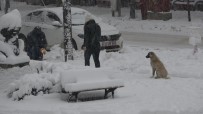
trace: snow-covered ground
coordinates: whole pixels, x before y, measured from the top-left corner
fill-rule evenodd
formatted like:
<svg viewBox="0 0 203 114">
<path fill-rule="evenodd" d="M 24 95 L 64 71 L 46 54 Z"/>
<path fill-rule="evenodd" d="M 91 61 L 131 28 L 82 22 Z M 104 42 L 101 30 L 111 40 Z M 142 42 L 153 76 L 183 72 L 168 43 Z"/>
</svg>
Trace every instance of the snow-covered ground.
<svg viewBox="0 0 203 114">
<path fill-rule="evenodd" d="M 113 99 L 92 100 L 84 102 L 80 101 L 76 103 L 69 103 L 65 100 L 67 95 L 56 92 L 61 87 L 56 86 L 52 88 L 52 93 L 48 94 L 43 94 L 41 93 L 36 96 L 26 96 L 22 101 L 13 101 L 13 99 L 6 97 L 11 83 L 15 84 L 19 81 L 41 78 L 46 79 L 57 85 L 59 81 L 60 72 L 65 71 L 84 69 L 94 70 L 94 63 L 91 57 L 91 67 L 84 67 L 84 62 L 83 51 L 74 52 L 74 61 L 63 62 L 63 51 L 57 46 L 53 47 L 51 52 L 47 53 L 44 62 L 35 61 L 31 61 L 30 66 L 26 66 L 22 68 L 18 68 L 18 67 L 5 70 L 0 69 L 0 114 L 125 114 L 203 114 L 203 70 L 203 59 L 202 43 L 199 47 L 199 52 L 194 56 L 192 55 L 193 47 L 188 44 L 187 37 L 189 34 L 187 27 L 194 25 L 202 27 L 203 21 L 203 12 L 192 12 L 192 23 L 187 22 L 187 13 L 182 11 L 172 11 L 173 15 L 173 19 L 168 21 L 156 21 L 148 20 L 144 21 L 140 20 L 140 10 L 136 10 L 138 18 L 134 20 L 128 19 L 129 10 L 126 8 L 123 9 L 122 17 L 111 18 L 110 9 L 106 8 L 90 7 L 83 7 L 94 14 L 100 16 L 106 22 L 117 27 L 123 34 L 125 41 L 123 50 L 120 52 L 107 53 L 103 50 L 100 55 L 101 70 L 104 70 L 103 74 L 106 75 L 111 71 L 112 76 L 124 80 L 125 87 L 118 89 L 115 94 L 115 98 Z M 151 69 L 149 60 L 145 57 L 149 51 L 154 51 L 165 65 L 169 73 L 170 79 L 155 79 L 151 78 Z M 14 7 L 18 8 L 23 14 L 36 7 L 27 5 L 20 3 L 15 3 Z M 103 96 L 104 92 L 102 91 L 94 91 L 96 92 L 81 93 L 80 97 L 88 97 Z M 160 40 L 154 40 L 149 38 L 156 38 L 156 34 L 162 34 L 157 36 L 158 38 L 164 37 Z M 185 40 L 178 40 L 174 43 L 174 39 L 179 36 Z M 43 71 L 38 74 L 36 69 L 43 67 Z M 144 38 L 144 40 L 133 39 L 133 34 L 137 39 L 136 35 L 139 36 L 138 39 Z M 135 34 L 139 32 L 139 35 Z M 35 81 L 29 81 L 33 83 Z"/>
</svg>

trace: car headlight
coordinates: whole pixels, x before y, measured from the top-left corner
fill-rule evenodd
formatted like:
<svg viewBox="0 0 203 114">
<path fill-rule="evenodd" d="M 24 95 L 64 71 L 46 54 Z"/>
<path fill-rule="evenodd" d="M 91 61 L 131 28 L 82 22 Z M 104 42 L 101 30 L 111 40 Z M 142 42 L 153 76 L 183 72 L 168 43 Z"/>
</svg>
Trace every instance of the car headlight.
<svg viewBox="0 0 203 114">
<path fill-rule="evenodd" d="M 82 39 L 84 39 L 84 34 L 78 34 L 78 37 Z"/>
</svg>

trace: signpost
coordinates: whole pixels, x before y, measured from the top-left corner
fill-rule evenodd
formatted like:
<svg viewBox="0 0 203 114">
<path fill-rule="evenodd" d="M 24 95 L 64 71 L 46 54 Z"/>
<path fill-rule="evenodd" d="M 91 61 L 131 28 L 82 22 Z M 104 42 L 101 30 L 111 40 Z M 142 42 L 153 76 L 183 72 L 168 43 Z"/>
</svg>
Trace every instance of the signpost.
<svg viewBox="0 0 203 114">
<path fill-rule="evenodd" d="M 190 9 L 191 5 L 190 7 L 190 0 L 187 0 L 187 4 L 188 16 L 188 21 L 191 22 L 191 18 Z"/>
<path fill-rule="evenodd" d="M 72 20 L 71 13 L 71 3 L 70 1 L 72 0 L 63 0 L 63 18 L 64 34 L 64 50 L 65 62 L 67 62 L 67 57 L 68 55 L 68 60 L 73 60 L 73 48 L 71 38 L 72 40 L 72 23 L 71 18 Z"/>
</svg>

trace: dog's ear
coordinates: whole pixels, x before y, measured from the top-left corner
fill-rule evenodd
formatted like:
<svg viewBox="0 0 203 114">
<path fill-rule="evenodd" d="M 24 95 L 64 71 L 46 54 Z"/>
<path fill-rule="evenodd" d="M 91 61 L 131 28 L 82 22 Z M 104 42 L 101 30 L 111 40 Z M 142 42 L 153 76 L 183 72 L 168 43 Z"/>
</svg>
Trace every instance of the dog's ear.
<svg viewBox="0 0 203 114">
<path fill-rule="evenodd" d="M 156 54 L 153 52 L 149 52 L 150 54 L 150 56 L 154 56 Z"/>
</svg>

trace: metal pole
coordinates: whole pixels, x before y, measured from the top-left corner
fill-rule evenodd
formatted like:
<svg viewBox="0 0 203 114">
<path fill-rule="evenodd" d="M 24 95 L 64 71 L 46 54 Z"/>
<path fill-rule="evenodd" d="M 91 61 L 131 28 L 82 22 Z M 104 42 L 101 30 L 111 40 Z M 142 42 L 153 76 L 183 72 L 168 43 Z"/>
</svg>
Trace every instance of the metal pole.
<svg viewBox="0 0 203 114">
<path fill-rule="evenodd" d="M 131 19 L 135 19 L 135 2 L 136 1 L 132 0 L 130 2 L 130 17 Z"/>
<path fill-rule="evenodd" d="M 191 20 L 190 9 L 190 5 L 189 2 L 191 1 L 187 0 L 187 4 L 188 16 L 188 21 L 191 22 Z"/>
<path fill-rule="evenodd" d="M 68 60 L 73 60 L 73 48 L 71 38 L 72 40 L 72 23 L 71 18 L 72 20 L 71 13 L 71 3 L 70 1 L 72 0 L 64 0 L 63 7 L 63 17 L 64 33 L 64 50 L 65 62 L 67 62 L 67 57 L 68 55 Z"/>
</svg>

